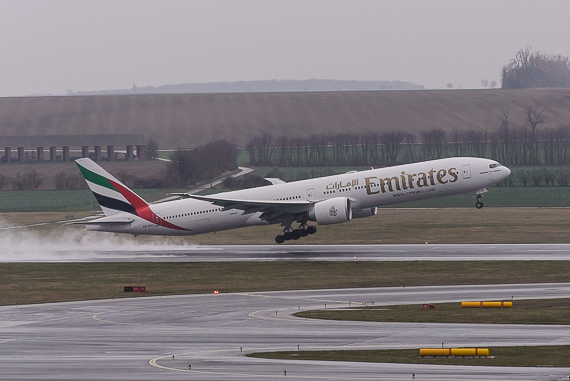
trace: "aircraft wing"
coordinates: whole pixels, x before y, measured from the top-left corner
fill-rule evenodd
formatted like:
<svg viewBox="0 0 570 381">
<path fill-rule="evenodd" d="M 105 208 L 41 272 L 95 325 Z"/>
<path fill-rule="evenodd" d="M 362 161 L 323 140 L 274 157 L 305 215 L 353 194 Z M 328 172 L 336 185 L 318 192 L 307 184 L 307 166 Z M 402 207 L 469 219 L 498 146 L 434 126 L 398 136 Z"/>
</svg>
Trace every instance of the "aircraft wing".
<svg viewBox="0 0 570 381">
<path fill-rule="evenodd" d="M 279 201 L 257 200 L 249 200 L 231 199 L 213 196 L 204 196 L 185 194 L 185 197 L 210 202 L 216 205 L 221 206 L 228 210 L 233 209 L 243 210 L 247 214 L 258 212 L 262 212 L 263 214 L 261 218 L 270 219 L 276 218 L 278 215 L 289 214 L 298 214 L 308 211 L 314 203 L 314 201 L 298 200 Z"/>
</svg>

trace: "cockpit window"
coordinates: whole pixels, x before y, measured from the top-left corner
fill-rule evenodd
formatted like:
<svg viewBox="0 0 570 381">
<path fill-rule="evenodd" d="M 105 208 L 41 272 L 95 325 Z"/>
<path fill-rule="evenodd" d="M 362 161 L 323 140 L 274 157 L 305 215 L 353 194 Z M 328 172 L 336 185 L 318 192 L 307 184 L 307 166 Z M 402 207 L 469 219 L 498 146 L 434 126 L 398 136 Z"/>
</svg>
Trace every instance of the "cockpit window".
<svg viewBox="0 0 570 381">
<path fill-rule="evenodd" d="M 502 165 L 498 163 L 493 163 L 495 164 L 491 164 L 490 163 L 489 168 L 494 168 L 499 167 Z"/>
</svg>

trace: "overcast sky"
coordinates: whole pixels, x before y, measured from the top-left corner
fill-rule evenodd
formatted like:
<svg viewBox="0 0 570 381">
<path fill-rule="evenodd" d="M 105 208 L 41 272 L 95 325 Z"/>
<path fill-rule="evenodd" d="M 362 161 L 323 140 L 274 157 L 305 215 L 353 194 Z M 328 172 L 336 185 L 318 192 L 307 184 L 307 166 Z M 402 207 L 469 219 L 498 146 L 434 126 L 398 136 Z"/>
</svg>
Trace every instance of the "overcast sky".
<svg viewBox="0 0 570 381">
<path fill-rule="evenodd" d="M 54 1 L 0 0 L 0 97 L 36 94 L 65 94 L 67 90 L 88 91 L 184 83 L 278 79 L 397 80 L 415 82 L 429 89 L 446 87 L 449 82 L 456 88 L 481 88 L 481 79 L 500 81 L 501 68 L 513 58 L 518 50 L 528 45 L 544 53 L 570 56 L 570 0 L 462 1 L 458 0 L 320 1 L 252 1 L 84 0 Z"/>
</svg>

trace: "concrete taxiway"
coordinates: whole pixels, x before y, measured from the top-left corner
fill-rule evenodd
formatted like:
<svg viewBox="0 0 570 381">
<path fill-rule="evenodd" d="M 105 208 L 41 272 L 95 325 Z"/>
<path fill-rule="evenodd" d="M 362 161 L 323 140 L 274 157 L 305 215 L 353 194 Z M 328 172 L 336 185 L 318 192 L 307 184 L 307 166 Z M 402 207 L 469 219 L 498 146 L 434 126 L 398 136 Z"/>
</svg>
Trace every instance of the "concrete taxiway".
<svg viewBox="0 0 570 381">
<path fill-rule="evenodd" d="M 247 353 L 261 351 L 327 349 L 416 348 L 427 346 L 481 346 L 518 345 L 570 345 L 570 326 L 519 325 L 383 323 L 328 321 L 295 318 L 291 314 L 300 310 L 320 308 L 344 308 L 364 303 L 375 304 L 432 303 L 479 299 L 514 299 L 569 297 L 570 283 L 554 284 L 459 286 L 323 290 L 194 295 L 110 300 L 0 307 L 0 380 L 266 380 L 270 379 L 323 380 L 411 380 L 414 373 L 417 380 L 568 380 L 569 368 L 555 368 L 473 367 L 254 359 L 243 356 Z M 493 359 L 480 359 L 483 365 L 492 365 Z"/>
</svg>

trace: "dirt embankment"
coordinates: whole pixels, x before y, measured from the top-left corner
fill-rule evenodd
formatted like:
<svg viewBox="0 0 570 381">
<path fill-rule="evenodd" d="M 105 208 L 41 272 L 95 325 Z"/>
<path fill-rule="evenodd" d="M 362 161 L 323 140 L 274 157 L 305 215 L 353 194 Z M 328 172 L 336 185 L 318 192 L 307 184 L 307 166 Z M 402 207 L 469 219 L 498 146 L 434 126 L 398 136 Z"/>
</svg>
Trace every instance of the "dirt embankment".
<svg viewBox="0 0 570 381">
<path fill-rule="evenodd" d="M 538 108 L 548 119 L 548 125 L 570 124 L 570 89 L 526 89 L 522 90 L 444 90 L 272 93 L 202 94 L 78 96 L 11 98 L 0 98 L 0 127 L 2 135 L 112 134 L 141 133 L 157 141 L 161 148 L 187 148 L 199 146 L 223 137 L 242 147 L 254 136 L 264 133 L 294 136 L 326 135 L 350 132 L 358 134 L 396 130 L 414 132 L 436 128 L 448 130 L 496 130 L 500 124 L 499 118 L 506 109 L 513 126 L 525 124 L 525 111 L 529 106 Z"/>
</svg>

